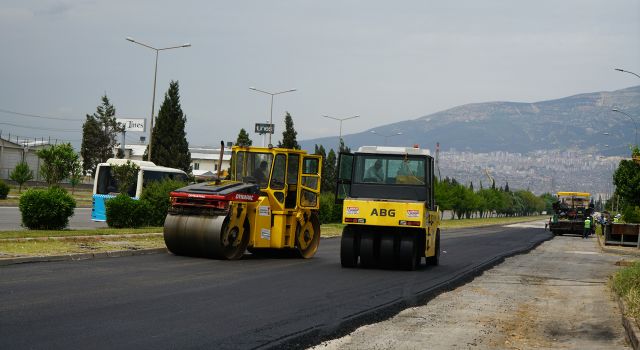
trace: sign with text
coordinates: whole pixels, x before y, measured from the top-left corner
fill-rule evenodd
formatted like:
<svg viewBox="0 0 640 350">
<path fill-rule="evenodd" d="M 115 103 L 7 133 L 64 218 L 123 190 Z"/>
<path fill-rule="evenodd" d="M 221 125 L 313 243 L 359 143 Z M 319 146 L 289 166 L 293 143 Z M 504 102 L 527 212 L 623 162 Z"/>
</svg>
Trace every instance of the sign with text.
<svg viewBox="0 0 640 350">
<path fill-rule="evenodd" d="M 273 134 L 274 132 L 274 124 L 258 123 L 256 123 L 255 126 L 255 133 L 262 134 L 266 134 L 268 133 Z"/>
<path fill-rule="evenodd" d="M 139 119 L 132 119 L 118 118 L 117 117 L 116 122 L 121 124 L 125 126 L 125 131 L 138 131 L 142 132 L 146 131 L 146 126 L 145 121 L 147 120 L 143 118 Z"/>
</svg>

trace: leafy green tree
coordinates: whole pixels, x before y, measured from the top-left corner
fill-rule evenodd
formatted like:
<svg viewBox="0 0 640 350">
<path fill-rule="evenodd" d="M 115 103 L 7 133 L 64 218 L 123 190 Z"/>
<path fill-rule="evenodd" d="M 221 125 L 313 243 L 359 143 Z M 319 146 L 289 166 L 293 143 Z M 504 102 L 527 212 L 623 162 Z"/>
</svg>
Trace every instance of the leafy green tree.
<svg viewBox="0 0 640 350">
<path fill-rule="evenodd" d="M 72 195 L 74 194 L 76 186 L 81 183 L 83 174 L 82 175 L 82 170 L 83 170 L 81 165 L 80 162 L 75 162 L 72 166 L 70 173 L 69 181 L 72 188 Z"/>
<path fill-rule="evenodd" d="M 239 133 L 235 144 L 238 146 L 252 146 L 252 141 L 249 137 L 249 135 L 244 128 L 241 128 L 240 132 Z"/>
<path fill-rule="evenodd" d="M 136 164 L 128 160 L 125 164 L 117 165 L 111 165 L 111 171 L 112 175 L 116 181 L 118 188 L 119 193 L 123 194 L 131 191 L 135 184 L 137 179 L 137 175 L 139 171 L 140 167 Z"/>
<path fill-rule="evenodd" d="M 13 171 L 9 174 L 9 178 L 14 181 L 19 185 L 19 193 L 21 193 L 21 189 L 24 184 L 28 181 L 33 180 L 33 171 L 31 170 L 26 162 L 22 162 L 17 164 Z"/>
<path fill-rule="evenodd" d="M 101 98 L 102 102 L 93 115 L 86 115 L 86 119 L 83 125 L 83 133 L 80 154 L 82 158 L 82 168 L 84 173 L 90 172 L 94 173 L 98 163 L 106 162 L 110 158 L 114 158 L 114 148 L 117 142 L 117 134 L 123 130 L 116 121 L 115 115 L 116 111 L 114 107 L 110 102 L 106 94 Z"/>
<path fill-rule="evenodd" d="M 63 180 L 71 177 L 72 170 L 79 165 L 79 156 L 73 149 L 70 143 L 66 144 L 52 145 L 49 147 L 38 150 L 37 153 L 38 157 L 43 161 L 40 171 L 42 176 L 49 186 L 57 185 Z"/>
<path fill-rule="evenodd" d="M 188 173 L 191 173 L 191 156 L 186 138 L 185 126 L 186 124 L 186 117 L 181 109 L 179 91 L 179 85 L 177 81 L 171 81 L 169 87 L 159 111 L 152 133 L 152 147 L 149 159 L 158 165 L 181 169 Z"/>
<path fill-rule="evenodd" d="M 297 149 L 301 149 L 296 139 L 297 133 L 294 128 L 294 124 L 291 116 L 289 112 L 286 112 L 285 119 L 285 129 L 283 132 L 283 138 L 282 142 L 279 141 L 277 147 L 282 148 Z"/>
<path fill-rule="evenodd" d="M 636 163 L 632 160 L 621 160 L 618 167 L 614 173 L 613 177 L 613 181 L 616 187 L 615 193 L 619 196 L 620 202 L 623 206 L 640 206 L 640 164 Z"/>
</svg>

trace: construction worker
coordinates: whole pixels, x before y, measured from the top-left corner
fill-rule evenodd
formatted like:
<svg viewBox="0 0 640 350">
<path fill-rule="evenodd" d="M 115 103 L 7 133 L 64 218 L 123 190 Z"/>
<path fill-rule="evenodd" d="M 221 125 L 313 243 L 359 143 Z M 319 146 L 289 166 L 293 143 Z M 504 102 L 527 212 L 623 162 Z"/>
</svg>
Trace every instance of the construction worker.
<svg viewBox="0 0 640 350">
<path fill-rule="evenodd" d="M 584 223 L 584 229 L 582 238 L 585 239 L 587 238 L 591 231 L 591 219 L 590 217 L 586 217 Z"/>
<path fill-rule="evenodd" d="M 613 218 L 613 223 L 618 223 L 621 216 L 622 215 L 619 214 L 615 215 L 614 220 Z"/>
</svg>

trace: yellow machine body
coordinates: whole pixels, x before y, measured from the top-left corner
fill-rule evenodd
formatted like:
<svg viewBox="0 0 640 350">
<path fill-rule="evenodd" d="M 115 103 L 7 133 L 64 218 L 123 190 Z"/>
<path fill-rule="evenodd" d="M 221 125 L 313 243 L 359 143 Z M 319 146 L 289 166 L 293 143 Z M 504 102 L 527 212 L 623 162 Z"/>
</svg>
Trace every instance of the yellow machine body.
<svg viewBox="0 0 640 350">
<path fill-rule="evenodd" d="M 438 265 L 440 249 L 440 211 L 434 202 L 433 183 L 433 158 L 423 149 L 399 147 L 364 146 L 354 153 L 341 153 L 339 159 L 336 201 L 343 204 L 342 222 L 345 226 L 341 241 L 341 263 L 343 267 L 355 267 L 359 265 L 365 267 L 401 268 L 409 270 L 415 270 L 424 256 L 428 264 Z"/>
<path fill-rule="evenodd" d="M 305 151 L 279 148 L 241 147 L 232 147 L 232 157 L 229 180 L 194 185 L 172 192 L 172 207 L 165 221 L 164 233 L 166 246 L 175 254 L 202 256 L 226 259 L 241 258 L 247 248 L 251 253 L 263 253 L 286 249 L 294 251 L 304 258 L 311 258 L 319 246 L 320 230 L 318 215 L 320 195 L 322 160 L 320 156 L 308 155 Z"/>
</svg>

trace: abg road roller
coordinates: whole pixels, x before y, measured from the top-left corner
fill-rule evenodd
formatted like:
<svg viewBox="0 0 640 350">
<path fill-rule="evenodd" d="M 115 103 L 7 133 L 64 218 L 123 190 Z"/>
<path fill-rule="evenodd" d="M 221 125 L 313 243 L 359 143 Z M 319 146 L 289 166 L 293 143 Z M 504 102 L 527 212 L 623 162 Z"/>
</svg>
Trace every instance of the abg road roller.
<svg viewBox="0 0 640 350">
<path fill-rule="evenodd" d="M 427 149 L 397 147 L 363 146 L 353 153 L 339 153 L 336 202 L 343 204 L 342 222 L 345 226 L 342 233 L 340 253 L 341 265 L 346 268 L 358 266 L 376 268 L 399 268 L 414 271 L 424 256 L 428 264 L 438 265 L 440 252 L 440 212 L 434 201 L 433 178 L 434 162 Z"/>
<path fill-rule="evenodd" d="M 257 254 L 290 251 L 305 259 L 313 257 L 318 247 L 320 238 L 319 209 L 322 160 L 320 156 L 308 154 L 304 151 L 280 148 L 245 147 L 233 146 L 229 179 L 195 184 L 170 192 L 171 206 L 165 220 L 163 233 L 166 246 L 173 254 L 231 260 L 241 258 L 247 250 Z"/>
</svg>

